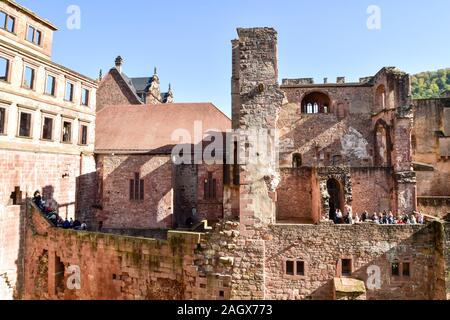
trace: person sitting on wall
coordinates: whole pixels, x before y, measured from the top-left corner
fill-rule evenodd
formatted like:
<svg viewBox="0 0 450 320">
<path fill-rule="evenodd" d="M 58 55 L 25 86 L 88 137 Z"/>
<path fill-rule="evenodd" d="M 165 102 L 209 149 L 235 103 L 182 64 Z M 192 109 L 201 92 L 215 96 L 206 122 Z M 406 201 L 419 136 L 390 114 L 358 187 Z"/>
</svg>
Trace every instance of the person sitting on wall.
<svg viewBox="0 0 450 320">
<path fill-rule="evenodd" d="M 415 215 L 413 214 L 410 219 L 410 223 L 414 225 L 418 223 L 417 222 Z"/>
<path fill-rule="evenodd" d="M 87 230 L 87 225 L 85 221 L 84 220 L 80 227 L 80 230 L 85 231 Z"/>
<path fill-rule="evenodd" d="M 73 229 L 74 227 L 74 222 L 72 218 L 70 218 L 69 225 L 70 223 L 70 228 Z"/>
<path fill-rule="evenodd" d="M 361 216 L 361 222 L 363 222 L 363 223 L 367 221 L 368 219 L 368 215 L 369 215 L 367 211 L 364 211 Z"/>
<path fill-rule="evenodd" d="M 44 211 L 45 207 L 44 206 L 44 200 L 43 202 L 42 197 L 39 191 L 37 191 L 34 193 L 33 202 L 41 211 Z"/>
<path fill-rule="evenodd" d="M 373 222 L 377 224 L 380 224 L 380 219 L 378 213 L 375 212 L 373 216 Z"/>
<path fill-rule="evenodd" d="M 420 224 L 424 224 L 425 220 L 424 222 L 424 215 L 422 213 L 418 213 L 417 218 L 417 223 Z"/>
<path fill-rule="evenodd" d="M 73 223 L 73 229 L 76 230 L 80 230 L 81 228 L 81 222 L 77 220 L 76 219 Z"/>
</svg>

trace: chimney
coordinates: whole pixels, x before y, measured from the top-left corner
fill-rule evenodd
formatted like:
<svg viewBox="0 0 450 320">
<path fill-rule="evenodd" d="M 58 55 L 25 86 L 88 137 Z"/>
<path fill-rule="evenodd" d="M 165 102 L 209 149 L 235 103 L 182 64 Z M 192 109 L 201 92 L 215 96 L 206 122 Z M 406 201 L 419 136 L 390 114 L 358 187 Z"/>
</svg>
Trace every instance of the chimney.
<svg viewBox="0 0 450 320">
<path fill-rule="evenodd" d="M 121 73 L 122 72 L 123 58 L 120 56 L 118 56 L 115 60 L 115 66 L 117 70 Z"/>
<path fill-rule="evenodd" d="M 324 78 L 324 82 L 322 83 L 327 84 L 328 82 L 328 78 Z"/>
<path fill-rule="evenodd" d="M 344 77 L 337 77 L 337 84 L 345 84 L 346 82 L 346 78 Z"/>
</svg>

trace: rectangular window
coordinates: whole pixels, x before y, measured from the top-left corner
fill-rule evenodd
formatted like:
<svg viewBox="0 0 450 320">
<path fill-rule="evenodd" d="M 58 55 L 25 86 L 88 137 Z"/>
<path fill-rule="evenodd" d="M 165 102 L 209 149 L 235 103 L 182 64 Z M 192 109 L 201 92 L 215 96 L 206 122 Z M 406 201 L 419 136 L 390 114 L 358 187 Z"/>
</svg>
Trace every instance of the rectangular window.
<svg viewBox="0 0 450 320">
<path fill-rule="evenodd" d="M 82 99 L 81 104 L 84 106 L 88 106 L 89 104 L 89 99 L 90 91 L 88 89 L 84 89 L 83 87 L 82 92 Z"/>
<path fill-rule="evenodd" d="M 1 28 L 9 32 L 13 33 L 15 28 L 15 18 L 9 15 L 4 12 L 0 11 L 0 28 Z"/>
<path fill-rule="evenodd" d="M 23 85 L 24 87 L 29 89 L 34 90 L 35 82 L 35 70 L 32 68 L 27 66 L 26 65 L 25 70 Z"/>
<path fill-rule="evenodd" d="M 6 109 L 0 107 L 0 134 L 5 134 L 6 132 Z"/>
<path fill-rule="evenodd" d="M 64 143 L 71 143 L 72 141 L 72 123 L 68 121 L 64 121 L 63 123 L 63 127 L 62 140 Z"/>
<path fill-rule="evenodd" d="M 55 96 L 56 90 L 56 79 L 54 76 L 48 75 L 47 78 L 46 88 L 46 92 L 45 93 L 52 96 Z"/>
<path fill-rule="evenodd" d="M 400 266 L 398 262 L 394 262 L 396 263 L 392 263 L 391 268 L 392 277 L 393 276 L 400 276 Z"/>
<path fill-rule="evenodd" d="M 410 263 L 408 262 L 404 263 L 403 264 L 403 269 L 402 273 L 404 277 L 410 277 Z"/>
<path fill-rule="evenodd" d="M 32 42 L 33 42 L 34 38 L 34 34 L 35 30 L 34 27 L 30 26 L 28 28 L 27 37 L 27 41 Z"/>
<path fill-rule="evenodd" d="M 74 86 L 75 85 L 67 81 L 66 84 L 66 88 L 65 99 L 66 101 L 73 102 Z"/>
<path fill-rule="evenodd" d="M 27 41 L 28 41 L 35 44 L 36 45 L 40 46 L 41 45 L 42 37 L 42 32 L 36 29 L 32 26 L 28 26 L 27 36 L 26 37 Z"/>
<path fill-rule="evenodd" d="M 144 200 L 144 180 L 140 179 L 140 175 L 139 173 L 135 173 L 135 175 L 134 179 L 130 180 L 130 200 L 133 201 L 140 201 Z"/>
<path fill-rule="evenodd" d="M 305 266 L 304 261 L 297 261 L 296 264 L 296 275 L 299 276 L 304 276 L 305 274 Z"/>
<path fill-rule="evenodd" d="M 292 275 L 293 277 L 294 273 L 294 261 L 286 261 L 286 275 Z"/>
<path fill-rule="evenodd" d="M 19 136 L 22 137 L 31 137 L 31 119 L 32 115 L 29 113 L 22 112 L 20 113 L 19 124 Z"/>
<path fill-rule="evenodd" d="M 213 173 L 211 172 L 208 173 L 208 177 L 205 181 L 204 186 L 204 199 L 207 200 L 212 200 L 216 199 L 217 195 L 217 183 L 216 179 L 213 178 Z"/>
<path fill-rule="evenodd" d="M 3 81 L 8 81 L 9 77 L 9 72 L 10 62 L 8 59 L 1 57 L 0 58 L 0 80 Z"/>
<path fill-rule="evenodd" d="M 350 259 L 342 259 L 342 276 L 351 276 L 352 272 L 352 260 Z"/>
<path fill-rule="evenodd" d="M 87 145 L 88 143 L 88 126 L 84 125 L 81 125 L 80 130 L 80 144 L 83 145 Z"/>
<path fill-rule="evenodd" d="M 44 117 L 43 125 L 42 138 L 42 139 L 47 140 L 53 140 L 53 119 L 48 117 Z"/>
</svg>

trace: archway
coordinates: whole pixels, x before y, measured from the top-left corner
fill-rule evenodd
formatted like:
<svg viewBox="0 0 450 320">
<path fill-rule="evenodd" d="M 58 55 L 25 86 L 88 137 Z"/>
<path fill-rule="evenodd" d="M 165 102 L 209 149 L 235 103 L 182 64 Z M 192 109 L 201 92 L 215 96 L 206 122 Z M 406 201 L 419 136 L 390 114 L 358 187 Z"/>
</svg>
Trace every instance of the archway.
<svg viewBox="0 0 450 320">
<path fill-rule="evenodd" d="M 329 196 L 329 206 L 330 210 L 329 215 L 330 220 L 334 221 L 336 217 L 336 210 L 339 209 L 343 212 L 344 212 L 345 201 L 344 200 L 344 195 L 341 183 L 335 179 L 333 178 L 327 181 L 327 188 Z"/>
<path fill-rule="evenodd" d="M 326 94 L 319 92 L 311 92 L 304 97 L 301 104 L 302 108 L 302 113 L 307 114 L 330 113 L 331 100 Z"/>
</svg>

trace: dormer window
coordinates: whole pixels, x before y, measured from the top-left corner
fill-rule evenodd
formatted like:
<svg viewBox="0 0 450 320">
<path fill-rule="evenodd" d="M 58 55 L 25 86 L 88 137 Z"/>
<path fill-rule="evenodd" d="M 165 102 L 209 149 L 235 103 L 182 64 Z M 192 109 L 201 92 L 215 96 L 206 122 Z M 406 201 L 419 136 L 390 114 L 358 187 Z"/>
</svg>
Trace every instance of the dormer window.
<svg viewBox="0 0 450 320">
<path fill-rule="evenodd" d="M 39 30 L 38 30 L 32 26 L 28 26 L 27 37 L 26 36 L 27 41 L 39 46 L 41 45 L 42 37 L 42 32 Z"/>
<path fill-rule="evenodd" d="M 2 11 L 0 11 L 0 28 L 1 28 L 11 33 L 14 33 L 15 27 L 15 18 L 6 13 Z"/>
</svg>

